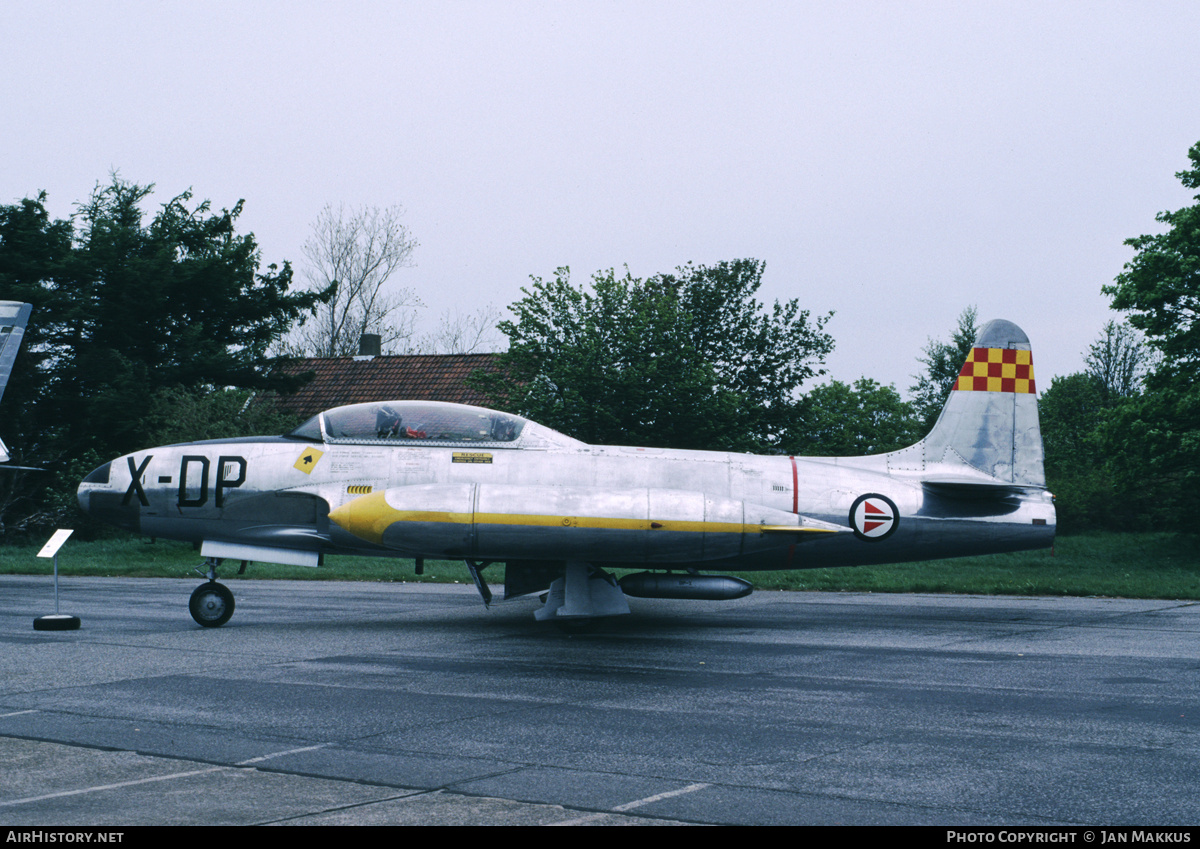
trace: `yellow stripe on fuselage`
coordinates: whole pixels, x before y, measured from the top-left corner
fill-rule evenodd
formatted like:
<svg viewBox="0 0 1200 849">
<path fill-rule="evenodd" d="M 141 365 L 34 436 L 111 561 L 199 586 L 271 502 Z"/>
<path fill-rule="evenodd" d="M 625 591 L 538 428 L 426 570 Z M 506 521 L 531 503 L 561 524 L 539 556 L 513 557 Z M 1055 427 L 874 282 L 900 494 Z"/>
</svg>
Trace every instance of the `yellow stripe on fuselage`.
<svg viewBox="0 0 1200 849">
<path fill-rule="evenodd" d="M 601 529 L 641 531 L 658 530 L 681 532 L 747 533 L 760 531 L 762 526 L 723 522 L 683 521 L 634 519 L 607 517 L 585 517 L 524 514 L 480 513 L 475 514 L 426 511 L 392 511 L 391 522 L 428 522 L 462 524 L 491 525 Z"/>
<path fill-rule="evenodd" d="M 607 517 L 493 513 L 475 513 L 428 510 L 397 510 L 386 503 L 382 491 L 356 500 L 331 511 L 328 517 L 339 526 L 358 537 L 378 544 L 382 542 L 384 531 L 398 523 L 425 523 L 434 524 L 511 526 L 537 528 L 573 528 L 636 531 L 659 531 L 683 533 L 713 533 L 738 534 L 761 533 L 764 526 L 732 522 L 716 522 Z"/>
</svg>

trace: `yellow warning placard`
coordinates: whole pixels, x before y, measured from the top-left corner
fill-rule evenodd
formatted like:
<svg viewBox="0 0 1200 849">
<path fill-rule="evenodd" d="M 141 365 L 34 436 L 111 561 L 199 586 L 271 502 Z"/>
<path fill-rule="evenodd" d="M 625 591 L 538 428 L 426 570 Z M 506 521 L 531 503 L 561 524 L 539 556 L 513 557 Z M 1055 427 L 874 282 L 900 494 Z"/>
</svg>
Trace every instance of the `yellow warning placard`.
<svg viewBox="0 0 1200 849">
<path fill-rule="evenodd" d="M 485 452 L 453 452 L 452 463 L 466 463 L 489 464 L 493 463 L 493 454 Z"/>
<path fill-rule="evenodd" d="M 307 448 L 300 456 L 294 465 L 294 468 L 307 474 L 311 473 L 324 452 L 315 448 Z"/>
</svg>

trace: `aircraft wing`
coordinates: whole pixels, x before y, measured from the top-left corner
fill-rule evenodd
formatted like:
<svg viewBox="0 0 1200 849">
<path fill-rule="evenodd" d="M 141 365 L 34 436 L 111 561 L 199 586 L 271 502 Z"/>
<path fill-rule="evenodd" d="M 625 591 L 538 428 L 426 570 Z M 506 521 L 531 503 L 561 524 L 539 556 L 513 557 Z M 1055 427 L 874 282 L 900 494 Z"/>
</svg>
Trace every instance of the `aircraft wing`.
<svg viewBox="0 0 1200 849">
<path fill-rule="evenodd" d="M 761 533 L 770 534 L 795 534 L 799 541 L 819 538 L 824 535 L 841 533 L 852 531 L 849 527 L 822 521 L 799 515 L 799 525 L 764 525 L 759 528 Z"/>
</svg>

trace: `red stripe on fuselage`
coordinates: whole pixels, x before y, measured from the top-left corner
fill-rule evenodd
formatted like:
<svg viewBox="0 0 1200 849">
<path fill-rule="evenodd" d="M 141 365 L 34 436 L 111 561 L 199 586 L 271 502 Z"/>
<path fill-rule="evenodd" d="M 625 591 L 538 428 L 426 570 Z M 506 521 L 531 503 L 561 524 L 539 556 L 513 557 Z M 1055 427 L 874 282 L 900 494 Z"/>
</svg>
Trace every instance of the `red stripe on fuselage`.
<svg viewBox="0 0 1200 849">
<path fill-rule="evenodd" d="M 796 462 L 794 456 L 788 456 L 792 466 L 793 490 L 793 504 L 792 511 L 794 514 L 798 513 L 798 474 Z M 795 544 L 789 545 L 788 554 L 787 567 L 791 569 L 795 548 Z"/>
</svg>

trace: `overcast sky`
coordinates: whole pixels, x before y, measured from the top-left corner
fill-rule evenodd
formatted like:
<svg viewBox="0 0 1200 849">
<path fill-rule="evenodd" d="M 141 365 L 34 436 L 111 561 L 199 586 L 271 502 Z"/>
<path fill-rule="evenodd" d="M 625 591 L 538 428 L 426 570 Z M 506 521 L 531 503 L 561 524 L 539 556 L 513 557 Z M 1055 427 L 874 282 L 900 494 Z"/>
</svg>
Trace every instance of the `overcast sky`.
<svg viewBox="0 0 1200 849">
<path fill-rule="evenodd" d="M 157 184 L 157 204 L 189 188 L 219 209 L 246 199 L 240 229 L 256 234 L 265 262 L 299 261 L 312 223 L 325 204 L 405 206 L 405 221 L 421 245 L 397 281 L 422 296 L 430 329 L 444 309 L 511 304 L 529 279 L 568 265 L 577 281 L 610 266 L 644 277 L 685 264 L 749 257 L 765 260 L 764 301 L 797 299 L 815 313 L 835 311 L 830 376 L 847 382 L 864 375 L 907 391 L 928 338 L 947 339 L 962 308 L 977 304 L 981 320 L 1006 317 L 1031 337 L 1038 383 L 1082 369 L 1082 354 L 1112 315 L 1100 290 L 1132 255 L 1123 240 L 1159 229 L 1154 214 L 1193 202 L 1174 176 L 1200 137 L 1200 3 L 1192 2 L 459 2 L 6 2 L 0 27 L 0 204 L 47 191 L 52 216 L 64 217 L 115 169 L 125 180 Z"/>
</svg>

